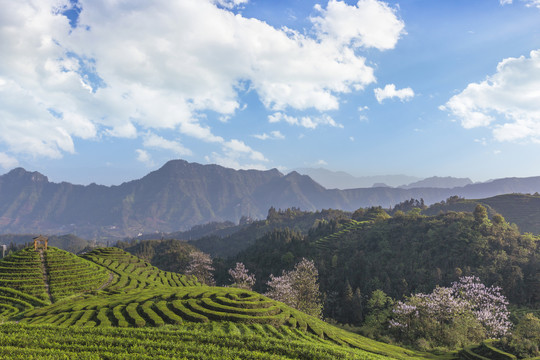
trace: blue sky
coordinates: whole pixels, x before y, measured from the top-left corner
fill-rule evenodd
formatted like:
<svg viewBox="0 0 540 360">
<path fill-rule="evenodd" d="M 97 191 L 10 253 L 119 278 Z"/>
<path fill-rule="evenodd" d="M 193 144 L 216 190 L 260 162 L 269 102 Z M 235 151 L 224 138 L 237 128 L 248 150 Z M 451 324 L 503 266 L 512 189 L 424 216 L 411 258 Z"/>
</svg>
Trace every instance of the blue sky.
<svg viewBox="0 0 540 360">
<path fill-rule="evenodd" d="M 0 159 L 0 174 L 18 166 L 44 173 L 53 181 L 115 184 L 141 177 L 172 159 L 181 158 L 191 162 L 214 163 L 233 168 L 280 169 L 283 173 L 299 167 L 320 167 L 362 175 L 405 174 L 421 177 L 438 176 L 468 177 L 477 182 L 500 177 L 540 176 L 540 55 L 540 0 L 410 0 L 402 1 L 220 0 L 138 1 L 0 0 Z"/>
</svg>

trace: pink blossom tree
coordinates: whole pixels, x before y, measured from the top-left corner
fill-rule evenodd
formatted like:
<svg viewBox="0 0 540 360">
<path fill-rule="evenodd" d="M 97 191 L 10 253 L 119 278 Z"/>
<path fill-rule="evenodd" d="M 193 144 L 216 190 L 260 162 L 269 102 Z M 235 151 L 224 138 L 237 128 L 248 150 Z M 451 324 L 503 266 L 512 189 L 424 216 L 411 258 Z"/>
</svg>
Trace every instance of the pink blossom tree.
<svg viewBox="0 0 540 360">
<path fill-rule="evenodd" d="M 401 340 L 405 342 L 413 343 L 420 339 L 434 346 L 443 346 L 451 348 L 460 347 L 475 343 L 487 338 L 500 338 L 509 332 L 511 325 L 508 319 L 509 313 L 506 307 L 508 303 L 498 287 L 487 287 L 476 277 L 471 276 L 461 278 L 450 287 L 438 287 L 430 294 L 418 294 L 410 296 L 404 301 L 398 301 L 394 307 L 390 326 Z"/>
<path fill-rule="evenodd" d="M 236 287 L 248 290 L 252 290 L 256 280 L 254 274 L 249 274 L 249 273 L 245 266 L 242 262 L 237 262 L 235 267 L 228 270 L 230 276 L 233 283 L 232 287 Z"/>
<path fill-rule="evenodd" d="M 212 272 L 214 271 L 214 267 L 212 265 L 212 260 L 209 255 L 200 251 L 192 251 L 190 254 L 191 259 L 189 264 L 185 272 L 188 275 L 193 275 L 203 284 L 211 286 L 215 285 L 215 283 Z"/>
<path fill-rule="evenodd" d="M 303 258 L 295 267 L 292 271 L 287 272 L 283 271 L 282 276 L 276 277 L 270 274 L 270 280 L 267 284 L 268 288 L 266 295 L 271 298 L 282 302 L 296 309 L 304 312 L 310 315 L 320 317 L 322 312 L 322 304 L 318 281 L 318 271 L 315 266 L 313 261 Z"/>
<path fill-rule="evenodd" d="M 478 277 L 472 276 L 462 277 L 452 284 L 452 292 L 469 304 L 471 310 L 477 319 L 483 326 L 486 332 L 487 338 L 499 338 L 509 333 L 512 325 L 509 319 L 509 312 L 507 309 L 508 301 L 505 296 L 501 294 L 501 288 L 493 286 L 487 287 L 482 283 Z"/>
</svg>

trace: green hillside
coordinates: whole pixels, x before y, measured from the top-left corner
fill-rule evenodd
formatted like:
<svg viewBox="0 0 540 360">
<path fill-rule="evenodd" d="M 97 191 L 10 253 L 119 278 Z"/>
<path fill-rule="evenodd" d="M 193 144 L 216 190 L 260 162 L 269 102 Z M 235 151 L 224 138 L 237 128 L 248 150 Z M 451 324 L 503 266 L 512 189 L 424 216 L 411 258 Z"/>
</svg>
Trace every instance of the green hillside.
<svg viewBox="0 0 540 360">
<path fill-rule="evenodd" d="M 473 212 L 476 205 L 480 204 L 486 207 L 490 216 L 499 213 L 508 221 L 517 225 L 522 232 L 530 232 L 534 234 L 540 234 L 540 195 L 516 194 L 506 194 L 483 199 L 448 199 L 447 201 L 435 204 L 422 212 L 427 215 L 435 215 L 441 212 L 458 211 L 462 211 Z"/>
<path fill-rule="evenodd" d="M 0 286 L 4 288 L 10 288 L 40 299 L 43 301 L 48 301 L 49 297 L 45 289 L 44 278 L 42 266 L 42 260 L 39 253 L 29 248 L 14 253 L 0 261 Z"/>
<path fill-rule="evenodd" d="M 193 286 L 200 285 L 195 278 L 170 272 L 162 271 L 149 263 L 120 249 L 114 248 L 101 248 L 85 254 L 82 257 L 104 267 L 114 274 L 114 278 L 106 289 L 109 292 L 128 292 L 134 290 L 140 290 L 148 288 L 161 287 L 172 287 Z"/>
<path fill-rule="evenodd" d="M 241 262 L 254 274 L 258 282 L 255 286 L 256 290 L 263 291 L 270 274 L 280 274 L 282 270 L 289 270 L 302 258 L 313 259 L 319 272 L 320 289 L 325 294 L 324 315 L 342 323 L 360 325 L 368 314 L 367 301 L 374 290 L 382 290 L 393 299 L 400 300 L 409 295 L 420 292 L 429 293 L 437 286 L 448 286 L 462 276 L 477 276 L 488 285 L 502 286 L 504 295 L 514 304 L 538 309 L 540 302 L 540 279 L 539 274 L 540 238 L 519 232 L 516 227 L 509 224 L 499 217 L 496 222 L 485 219 L 477 221 L 471 213 L 448 213 L 434 216 L 403 215 L 375 221 L 348 221 L 320 223 L 306 236 L 291 230 L 274 231 L 262 237 L 246 250 L 222 263 L 218 263 L 217 274 L 223 274 L 237 262 Z M 351 299 L 356 289 L 361 296 L 356 303 Z M 228 279 L 222 276 L 217 278 L 218 282 L 227 283 Z"/>
<path fill-rule="evenodd" d="M 443 358 L 377 342 L 335 327 L 254 292 L 239 289 L 201 286 L 194 278 L 161 270 L 117 248 L 98 249 L 79 257 L 54 248 L 50 248 L 42 254 L 31 249 L 24 249 L 1 261 L 3 285 L 0 293 L 0 358 L 53 359 L 62 358 L 95 359 L 298 359 L 399 359 L 452 358 L 451 354 Z M 32 274 L 32 287 L 24 283 L 24 274 Z"/>
<path fill-rule="evenodd" d="M 289 228 L 301 233 L 307 234 L 313 224 L 319 221 L 330 221 L 338 219 L 350 219 L 351 213 L 339 210 L 330 209 L 312 212 L 308 211 L 302 211 L 296 208 L 285 209 L 285 210 L 270 208 L 266 219 L 252 222 L 251 224 L 244 226 L 239 226 L 237 231 L 224 237 L 213 235 L 190 241 L 189 243 L 202 251 L 210 254 L 215 257 L 226 257 L 233 256 L 255 243 L 255 240 L 276 229 L 282 229 Z"/>
</svg>

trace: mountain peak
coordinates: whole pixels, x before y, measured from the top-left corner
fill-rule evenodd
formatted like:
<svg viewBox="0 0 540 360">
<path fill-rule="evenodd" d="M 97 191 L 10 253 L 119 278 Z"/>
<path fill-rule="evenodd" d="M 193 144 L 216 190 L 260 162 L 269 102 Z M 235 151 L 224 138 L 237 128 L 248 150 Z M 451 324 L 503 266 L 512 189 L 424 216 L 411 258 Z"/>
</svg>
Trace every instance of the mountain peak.
<svg viewBox="0 0 540 360">
<path fill-rule="evenodd" d="M 14 179 L 20 180 L 24 179 L 32 181 L 37 183 L 40 182 L 48 182 L 48 177 L 36 171 L 32 172 L 30 172 L 21 167 L 18 167 L 13 169 L 3 176 L 8 179 Z"/>
</svg>

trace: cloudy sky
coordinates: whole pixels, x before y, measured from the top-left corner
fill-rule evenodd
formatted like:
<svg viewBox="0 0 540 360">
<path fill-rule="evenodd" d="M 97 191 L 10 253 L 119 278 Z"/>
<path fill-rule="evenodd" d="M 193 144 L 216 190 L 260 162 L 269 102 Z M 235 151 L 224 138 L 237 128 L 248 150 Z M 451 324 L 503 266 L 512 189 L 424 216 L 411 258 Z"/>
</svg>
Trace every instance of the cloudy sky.
<svg viewBox="0 0 540 360">
<path fill-rule="evenodd" d="M 358 175 L 404 174 L 425 177 L 434 175 L 468 177 L 476 181 L 502 177 L 540 176 L 540 0 L 407 0 L 401 1 L 217 0 L 0 0 L 0 174 L 18 166 L 47 175 L 53 181 L 116 184 L 140 177 L 174 158 L 201 163 L 215 163 L 232 168 L 279 169 L 284 172 L 301 167 L 322 167 Z"/>
</svg>

